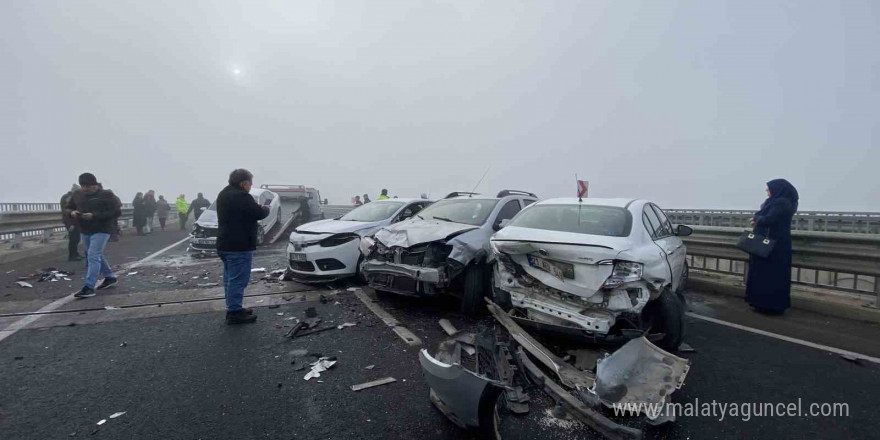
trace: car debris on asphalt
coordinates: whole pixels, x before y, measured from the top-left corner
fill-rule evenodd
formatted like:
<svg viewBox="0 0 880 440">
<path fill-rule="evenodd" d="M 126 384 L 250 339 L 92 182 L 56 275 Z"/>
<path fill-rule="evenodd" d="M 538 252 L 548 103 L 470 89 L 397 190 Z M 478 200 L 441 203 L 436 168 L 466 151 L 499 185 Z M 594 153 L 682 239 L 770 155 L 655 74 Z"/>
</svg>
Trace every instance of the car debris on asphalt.
<svg viewBox="0 0 880 440">
<path fill-rule="evenodd" d="M 356 385 L 351 386 L 351 391 L 357 392 L 362 390 L 392 383 L 396 382 L 396 379 L 392 377 L 386 377 L 384 378 Z"/>
<path fill-rule="evenodd" d="M 337 362 L 337 358 L 335 357 L 321 357 L 315 362 L 311 364 L 311 370 L 304 376 L 304 380 L 308 381 L 309 379 L 320 377 L 322 372 L 326 371 L 334 366 Z"/>
<path fill-rule="evenodd" d="M 33 288 L 33 285 L 29 283 L 22 281 L 17 281 L 16 283 L 19 287 L 26 288 Z"/>
</svg>

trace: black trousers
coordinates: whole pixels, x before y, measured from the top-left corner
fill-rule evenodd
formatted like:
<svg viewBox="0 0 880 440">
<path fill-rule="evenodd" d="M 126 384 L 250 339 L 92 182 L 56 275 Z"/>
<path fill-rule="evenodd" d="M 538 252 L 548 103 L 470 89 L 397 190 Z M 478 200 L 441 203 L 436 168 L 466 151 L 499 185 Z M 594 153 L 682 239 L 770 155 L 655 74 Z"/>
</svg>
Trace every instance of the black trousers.
<svg viewBox="0 0 880 440">
<path fill-rule="evenodd" d="M 69 257 L 75 257 L 79 256 L 78 251 L 78 246 L 81 240 L 81 234 L 80 229 L 77 225 L 73 225 L 68 228 L 68 236 L 69 244 L 68 242 Z"/>
<path fill-rule="evenodd" d="M 165 228 L 167 218 L 165 217 L 159 217 L 159 221 L 161 229 L 164 230 Z"/>
<path fill-rule="evenodd" d="M 186 222 L 188 218 L 188 214 L 186 213 L 178 213 L 179 219 L 179 225 L 181 230 L 186 230 Z"/>
</svg>

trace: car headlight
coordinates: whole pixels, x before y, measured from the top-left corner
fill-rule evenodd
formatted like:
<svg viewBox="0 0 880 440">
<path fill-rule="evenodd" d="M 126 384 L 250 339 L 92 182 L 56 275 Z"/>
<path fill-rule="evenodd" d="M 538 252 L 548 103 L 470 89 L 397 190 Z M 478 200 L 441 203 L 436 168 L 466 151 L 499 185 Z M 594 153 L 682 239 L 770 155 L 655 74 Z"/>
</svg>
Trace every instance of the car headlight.
<svg viewBox="0 0 880 440">
<path fill-rule="evenodd" d="M 322 247 L 333 247 L 341 245 L 347 243 L 356 239 L 360 237 L 357 233 L 347 233 L 345 234 L 336 234 L 322 240 L 318 243 Z"/>
<path fill-rule="evenodd" d="M 375 239 L 368 237 L 362 237 L 359 246 L 360 251 L 364 256 L 368 256 L 371 252 L 376 243 Z"/>
<path fill-rule="evenodd" d="M 614 288 L 626 283 L 641 280 L 643 273 L 643 264 L 635 262 L 617 260 L 612 263 L 614 264 L 611 276 L 607 279 L 603 285 L 604 288 Z"/>
</svg>

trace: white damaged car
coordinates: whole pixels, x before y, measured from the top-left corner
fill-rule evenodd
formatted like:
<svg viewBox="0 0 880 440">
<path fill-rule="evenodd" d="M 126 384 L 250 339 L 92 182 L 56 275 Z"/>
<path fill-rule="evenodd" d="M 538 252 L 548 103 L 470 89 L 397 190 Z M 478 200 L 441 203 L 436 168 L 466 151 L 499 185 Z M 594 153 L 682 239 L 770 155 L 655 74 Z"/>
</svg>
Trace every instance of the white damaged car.
<svg viewBox="0 0 880 440">
<path fill-rule="evenodd" d="M 188 251 L 195 255 L 217 255 L 216 242 L 219 230 L 215 199 L 210 207 L 206 208 L 195 223 L 191 235 Z M 265 234 L 275 227 L 278 223 L 281 206 L 280 199 L 276 193 L 265 189 L 257 188 L 252 188 L 250 194 L 260 206 L 269 206 L 270 214 L 264 219 L 259 221 L 257 232 L 257 245 L 263 245 Z"/>
<path fill-rule="evenodd" d="M 399 198 L 371 202 L 356 208 L 339 218 L 315 221 L 297 227 L 290 235 L 290 242 L 287 249 L 290 275 L 296 280 L 306 282 L 327 282 L 357 275 L 361 255 L 359 249 L 361 237 L 371 235 L 380 228 L 403 221 L 415 215 L 432 202 L 422 199 L 403 199 Z"/>
<path fill-rule="evenodd" d="M 678 294 L 684 288 L 687 277 L 686 248 L 679 236 L 691 235 L 692 229 L 683 225 L 674 228 L 660 208 L 648 201 L 624 199 L 591 199 L 562 198 L 542 201 L 526 208 L 492 238 L 491 247 L 496 258 L 493 287 L 496 303 L 514 311 L 514 318 L 523 325 L 587 339 L 593 342 L 617 343 L 645 335 L 666 350 L 676 350 L 684 334 L 684 304 Z"/>
</svg>

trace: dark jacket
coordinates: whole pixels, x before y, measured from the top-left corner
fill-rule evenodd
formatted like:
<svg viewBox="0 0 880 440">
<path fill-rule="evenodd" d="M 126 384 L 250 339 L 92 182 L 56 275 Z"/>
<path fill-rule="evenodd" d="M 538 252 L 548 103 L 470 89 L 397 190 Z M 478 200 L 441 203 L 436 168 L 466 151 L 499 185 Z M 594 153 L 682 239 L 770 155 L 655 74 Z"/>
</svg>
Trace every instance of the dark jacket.
<svg viewBox="0 0 880 440">
<path fill-rule="evenodd" d="M 258 221 L 267 217 L 269 213 L 268 207 L 261 207 L 252 196 L 238 186 L 229 185 L 222 190 L 218 196 L 216 206 L 219 228 L 217 242 L 217 250 L 231 252 L 251 251 L 256 250 Z"/>
<path fill-rule="evenodd" d="M 70 210 L 66 209 L 69 202 L 73 193 L 74 192 L 70 191 L 65 193 L 60 200 L 60 204 L 62 212 L 62 222 L 65 227 L 75 226 L 78 222 L 70 216 Z"/>
<path fill-rule="evenodd" d="M 78 191 L 73 194 L 67 204 L 66 210 L 67 216 L 73 211 L 79 211 L 81 214 L 90 213 L 94 215 L 92 219 L 87 220 L 81 217 L 79 219 L 80 228 L 83 234 L 104 233 L 113 234 L 116 229 L 116 220 L 121 214 L 121 203 L 111 190 L 100 190 L 92 194 L 87 194 L 82 191 Z"/>
<path fill-rule="evenodd" d="M 193 212 L 196 219 L 200 217 L 203 212 L 202 208 L 207 208 L 211 206 L 211 202 L 204 198 L 197 198 L 192 201 L 189 208 L 189 212 Z"/>
<path fill-rule="evenodd" d="M 146 195 L 143 200 L 144 202 L 144 209 L 147 217 L 152 217 L 155 215 L 157 208 L 157 203 L 154 197 L 149 195 Z"/>
<path fill-rule="evenodd" d="M 798 206 L 798 193 L 790 183 L 781 178 L 767 183 L 772 195 L 762 205 L 760 210 L 754 215 L 755 224 L 754 231 L 777 241 L 771 252 L 765 259 L 750 254 L 748 273 L 746 283 L 746 299 L 750 305 L 766 310 L 781 312 L 790 307 L 790 293 L 792 254 L 791 223 Z"/>
<path fill-rule="evenodd" d="M 141 197 L 135 197 L 132 202 L 133 210 L 133 226 L 138 227 L 143 227 L 146 225 L 147 213 L 144 199 Z"/>
</svg>

